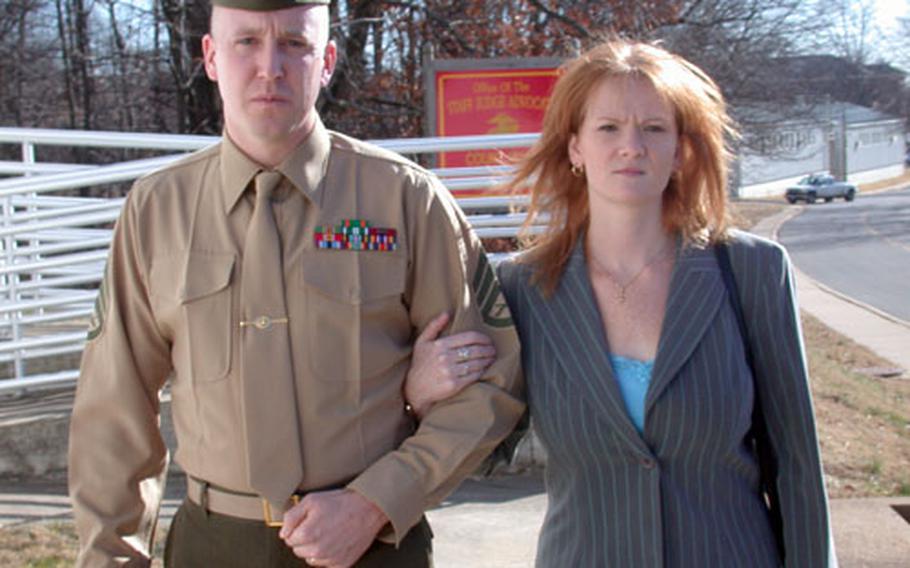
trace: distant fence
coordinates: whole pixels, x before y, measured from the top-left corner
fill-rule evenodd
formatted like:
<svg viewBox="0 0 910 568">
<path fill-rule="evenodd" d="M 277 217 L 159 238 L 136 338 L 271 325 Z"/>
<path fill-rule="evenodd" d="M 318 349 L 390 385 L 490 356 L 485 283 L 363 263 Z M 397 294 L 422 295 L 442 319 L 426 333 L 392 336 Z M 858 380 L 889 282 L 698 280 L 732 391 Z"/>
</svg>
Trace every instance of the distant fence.
<svg viewBox="0 0 910 568">
<path fill-rule="evenodd" d="M 86 326 L 102 275 L 112 232 L 110 227 L 119 214 L 124 199 L 85 198 L 62 195 L 76 189 L 130 181 L 178 159 L 186 153 L 218 142 L 218 137 L 153 134 L 0 128 L 0 144 L 20 145 L 22 161 L 0 161 L 0 175 L 14 176 L 0 180 L 0 364 L 9 370 L 0 377 L 0 393 L 65 384 L 75 381 L 79 370 L 72 368 L 50 371 L 31 371 L 29 362 L 82 352 Z M 515 236 L 525 214 L 508 212 L 524 204 L 525 198 L 504 196 L 460 197 L 456 198 L 479 236 L 489 238 Z M 446 151 L 517 148 L 530 146 L 537 134 L 382 140 L 373 140 L 378 145 L 405 155 L 433 154 Z M 35 155 L 37 146 L 55 146 L 138 149 L 180 153 L 111 164 L 74 164 L 38 162 Z M 502 167 L 434 169 L 449 190 L 455 192 L 476 190 L 501 184 L 509 168 Z"/>
</svg>

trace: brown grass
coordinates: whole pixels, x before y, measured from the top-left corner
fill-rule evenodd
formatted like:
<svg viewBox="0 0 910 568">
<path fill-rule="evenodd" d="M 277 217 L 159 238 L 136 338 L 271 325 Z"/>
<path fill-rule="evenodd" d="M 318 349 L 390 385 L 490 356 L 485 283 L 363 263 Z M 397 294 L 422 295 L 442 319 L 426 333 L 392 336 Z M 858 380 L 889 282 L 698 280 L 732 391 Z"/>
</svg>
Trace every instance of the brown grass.
<svg viewBox="0 0 910 568">
<path fill-rule="evenodd" d="M 862 370 L 894 367 L 893 364 L 824 325 L 804 312 L 802 316 L 819 437 L 828 490 L 831 497 L 854 497 L 910 494 L 910 379 L 906 370 L 903 378 L 877 378 Z M 740 226 L 746 228 L 788 206 L 785 202 L 768 200 L 742 200 L 732 204 Z M 870 186 L 889 187 L 903 181 L 910 181 L 909 175 Z M 863 190 L 870 190 L 876 187 L 863 186 Z"/>
<path fill-rule="evenodd" d="M 894 365 L 825 326 L 810 316 L 803 314 L 803 320 L 819 436 L 829 493 L 833 497 L 877 496 L 910 494 L 910 381 L 905 373 L 904 378 L 879 378 L 862 370 L 893 367 Z"/>
<path fill-rule="evenodd" d="M 71 521 L 55 521 L 47 523 L 37 523 L 0 530 L 0 566 L 12 567 L 53 568 L 72 566 L 75 559 L 78 543 Z"/>
<path fill-rule="evenodd" d="M 78 550 L 78 539 L 71 521 L 38 522 L 0 529 L 0 566 L 7 568 L 61 568 L 74 566 Z M 156 534 L 154 557 L 151 568 L 162 568 L 163 546 L 167 531 L 161 530 Z"/>
<path fill-rule="evenodd" d="M 782 198 L 769 198 L 765 199 L 736 200 L 731 203 L 730 213 L 734 226 L 742 229 L 747 230 L 760 220 L 775 214 L 789 206 Z"/>
<path fill-rule="evenodd" d="M 860 192 L 867 192 L 874 191 L 898 185 L 910 184 L 910 170 L 905 169 L 905 171 L 902 175 L 897 177 L 870 183 L 860 184 L 858 188 Z"/>
</svg>

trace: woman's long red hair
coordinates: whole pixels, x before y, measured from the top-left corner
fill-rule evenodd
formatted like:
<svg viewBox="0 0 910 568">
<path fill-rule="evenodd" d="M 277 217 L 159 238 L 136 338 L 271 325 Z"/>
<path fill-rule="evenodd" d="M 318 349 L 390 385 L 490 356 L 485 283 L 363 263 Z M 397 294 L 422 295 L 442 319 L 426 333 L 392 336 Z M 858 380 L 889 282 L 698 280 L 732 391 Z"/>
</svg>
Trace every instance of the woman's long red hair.
<svg viewBox="0 0 910 568">
<path fill-rule="evenodd" d="M 684 242 L 711 242 L 724 238 L 728 227 L 727 196 L 727 175 L 730 153 L 727 142 L 737 135 L 720 89 L 702 70 L 680 57 L 653 45 L 616 39 L 601 44 L 563 66 L 546 110 L 540 138 L 519 163 L 506 189 L 517 192 L 530 187 L 530 203 L 521 238 L 527 250 L 521 259 L 534 267 L 534 278 L 548 295 L 553 292 L 579 237 L 587 228 L 590 216 L 585 178 L 572 175 L 568 150 L 570 139 L 581 127 L 590 94 L 604 80 L 633 77 L 647 79 L 673 110 L 679 134 L 680 167 L 671 178 L 662 198 L 662 221 L 666 231 L 681 236 Z M 535 236 L 529 229 L 544 217 L 546 229 Z"/>
</svg>

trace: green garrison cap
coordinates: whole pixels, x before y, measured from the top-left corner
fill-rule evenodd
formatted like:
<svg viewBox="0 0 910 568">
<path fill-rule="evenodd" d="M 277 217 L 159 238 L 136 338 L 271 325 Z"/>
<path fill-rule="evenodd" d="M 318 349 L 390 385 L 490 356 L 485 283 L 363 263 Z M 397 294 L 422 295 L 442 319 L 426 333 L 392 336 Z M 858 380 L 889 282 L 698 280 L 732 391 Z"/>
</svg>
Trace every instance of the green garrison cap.
<svg viewBox="0 0 910 568">
<path fill-rule="evenodd" d="M 271 11 L 284 9 L 307 5 L 328 5 L 331 0 L 212 0 L 212 5 L 228 8 L 256 11 Z"/>
</svg>

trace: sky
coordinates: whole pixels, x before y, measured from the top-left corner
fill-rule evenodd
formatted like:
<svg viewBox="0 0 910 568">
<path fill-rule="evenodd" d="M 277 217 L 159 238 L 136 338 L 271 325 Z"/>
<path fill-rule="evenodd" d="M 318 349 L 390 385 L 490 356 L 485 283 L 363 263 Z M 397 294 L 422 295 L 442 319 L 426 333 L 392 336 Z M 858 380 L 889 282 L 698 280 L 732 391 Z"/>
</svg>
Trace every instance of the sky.
<svg viewBox="0 0 910 568">
<path fill-rule="evenodd" d="M 885 31 L 892 31 L 898 17 L 903 17 L 907 16 L 910 9 L 907 2 L 899 0 L 875 0 L 875 4 L 877 20 L 878 25 Z"/>
<path fill-rule="evenodd" d="M 879 24 L 883 27 L 890 25 L 896 18 L 907 15 L 908 9 L 908 3 L 900 0 L 875 0 L 875 9 Z"/>
<path fill-rule="evenodd" d="M 910 18 L 910 0 L 874 0 L 876 15 L 876 23 L 881 33 L 882 40 L 875 42 L 875 54 L 881 59 L 910 73 L 910 60 L 907 56 L 908 52 L 907 47 L 908 42 L 902 38 L 897 38 L 898 18 Z"/>
</svg>

